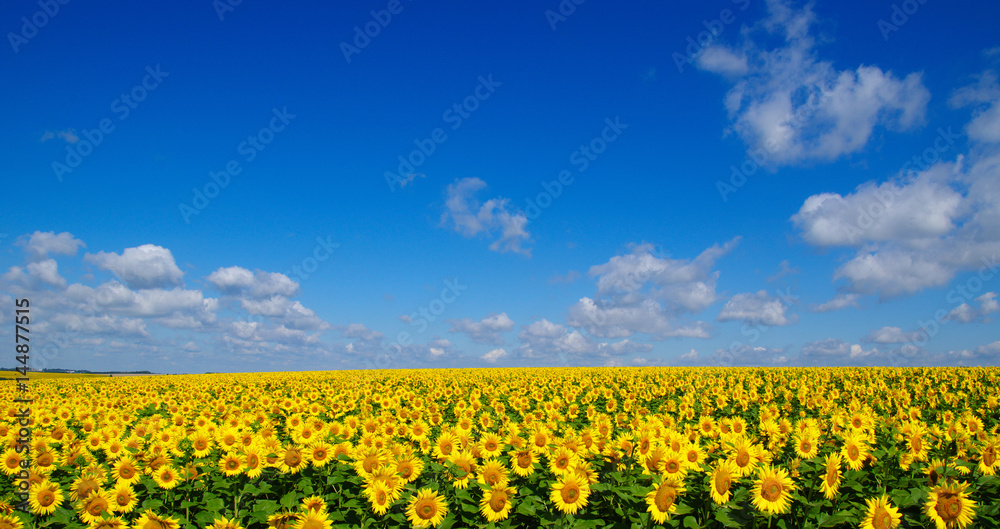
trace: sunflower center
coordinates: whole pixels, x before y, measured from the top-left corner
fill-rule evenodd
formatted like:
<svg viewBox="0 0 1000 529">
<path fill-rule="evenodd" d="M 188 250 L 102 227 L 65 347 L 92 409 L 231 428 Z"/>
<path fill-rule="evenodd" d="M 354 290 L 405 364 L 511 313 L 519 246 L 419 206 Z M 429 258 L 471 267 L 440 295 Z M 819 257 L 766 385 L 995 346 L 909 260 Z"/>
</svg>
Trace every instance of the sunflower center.
<svg viewBox="0 0 1000 529">
<path fill-rule="evenodd" d="M 801 451 L 805 453 L 808 453 L 811 449 L 811 444 L 807 441 L 803 441 L 801 447 Z"/>
<path fill-rule="evenodd" d="M 775 502 L 780 498 L 782 490 L 782 485 L 773 479 L 766 482 L 762 488 L 762 495 L 764 499 L 770 502 Z"/>
<path fill-rule="evenodd" d="M 658 490 L 654 500 L 655 505 L 660 512 L 666 512 L 672 507 L 676 498 L 676 491 L 673 487 L 665 486 L 661 486 Z"/>
<path fill-rule="evenodd" d="M 55 499 L 55 496 L 53 492 L 49 490 L 44 490 L 38 498 L 38 502 L 41 506 L 46 507 L 54 503 Z"/>
<path fill-rule="evenodd" d="M 716 490 L 719 494 L 724 494 L 729 491 L 731 484 L 731 478 L 726 474 L 717 474 L 714 481 L 715 486 Z"/>
<path fill-rule="evenodd" d="M 922 441 L 920 437 L 919 436 L 917 437 L 913 437 L 911 440 L 911 446 L 914 452 L 920 452 L 922 448 Z"/>
<path fill-rule="evenodd" d="M 493 493 L 489 502 L 490 508 L 495 512 L 499 512 L 503 510 L 507 502 L 507 493 L 504 491 L 497 491 Z"/>
<path fill-rule="evenodd" d="M 857 446 L 852 445 L 848 447 L 847 453 L 849 457 L 852 461 L 860 458 L 860 452 Z"/>
<path fill-rule="evenodd" d="M 568 484 L 563 487 L 561 492 L 561 496 L 563 501 L 570 504 L 575 503 L 579 495 L 579 490 L 575 484 Z"/>
<path fill-rule="evenodd" d="M 435 512 L 435 507 L 429 503 L 425 501 L 418 507 L 417 512 L 418 516 L 423 519 L 428 520 L 432 518 Z"/>
<path fill-rule="evenodd" d="M 836 469 L 831 469 L 827 470 L 826 478 L 826 482 L 829 487 L 833 487 L 837 483 L 838 479 L 838 473 Z"/>
<path fill-rule="evenodd" d="M 517 463 L 519 467 L 525 469 L 530 467 L 532 463 L 530 454 L 525 453 L 521 453 L 517 459 Z"/>
<path fill-rule="evenodd" d="M 680 464 L 676 460 L 672 459 L 665 463 L 665 468 L 667 472 L 672 473 L 677 473 L 680 468 Z"/>
<path fill-rule="evenodd" d="M 956 494 L 948 493 L 939 493 L 938 500 L 935 509 L 940 518 L 949 524 L 957 520 L 961 509 L 960 501 Z"/>
<path fill-rule="evenodd" d="M 988 467 L 992 467 L 996 461 L 995 451 L 992 448 L 985 451 L 982 457 L 982 461 L 984 465 Z"/>
<path fill-rule="evenodd" d="M 692 450 L 687 453 L 687 459 L 688 461 L 693 463 L 697 461 L 698 457 L 698 453 L 696 451 Z"/>
<path fill-rule="evenodd" d="M 741 467 L 746 467 L 749 463 L 750 457 L 749 453 L 745 450 L 741 449 L 738 454 L 736 460 L 736 464 Z"/>
<path fill-rule="evenodd" d="M 121 469 L 119 473 L 123 478 L 127 479 L 131 479 L 134 475 L 134 469 L 128 466 L 126 466 Z"/>
<path fill-rule="evenodd" d="M 487 443 L 485 443 L 485 447 L 487 451 L 494 451 L 497 449 L 497 445 L 495 442 L 491 441 L 487 441 Z"/>
<path fill-rule="evenodd" d="M 873 525 L 875 529 L 891 529 L 892 523 L 892 517 L 888 511 L 883 507 L 880 506 L 873 517 Z"/>
</svg>

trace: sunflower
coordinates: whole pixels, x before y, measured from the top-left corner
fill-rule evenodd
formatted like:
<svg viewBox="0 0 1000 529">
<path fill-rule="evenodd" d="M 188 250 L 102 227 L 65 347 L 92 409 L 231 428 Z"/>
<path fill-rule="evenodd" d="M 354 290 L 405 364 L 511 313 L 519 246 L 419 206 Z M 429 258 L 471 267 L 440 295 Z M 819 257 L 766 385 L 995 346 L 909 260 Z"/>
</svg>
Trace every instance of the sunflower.
<svg viewBox="0 0 1000 529">
<path fill-rule="evenodd" d="M 150 510 L 146 510 L 142 514 L 134 523 L 132 529 L 180 529 L 179 521 L 171 517 L 162 517 L 154 513 Z"/>
<path fill-rule="evenodd" d="M 858 470 L 864 467 L 865 462 L 869 453 L 865 435 L 858 435 L 849 435 L 844 441 L 844 445 L 841 450 L 841 453 L 846 460 L 848 467 L 852 470 Z"/>
<path fill-rule="evenodd" d="M 21 467 L 22 456 L 13 448 L 8 448 L 3 454 L 3 463 L 0 467 L 0 471 L 9 476 L 12 476 L 20 471 Z"/>
<path fill-rule="evenodd" d="M 926 514 L 935 522 L 937 529 L 963 528 L 972 523 L 972 519 L 975 515 L 976 502 L 970 499 L 966 490 L 969 484 L 956 482 L 931 488 L 925 507 Z"/>
<path fill-rule="evenodd" d="M 488 433 L 484 434 L 480 442 L 481 450 L 482 455 L 487 458 L 496 458 L 501 454 L 504 446 L 502 438 L 498 435 L 489 431 Z"/>
<path fill-rule="evenodd" d="M 295 523 L 299 520 L 301 515 L 297 513 L 275 513 L 277 514 L 270 515 L 267 520 L 268 524 L 268 527 L 275 529 L 291 529 Z"/>
<path fill-rule="evenodd" d="M 394 501 L 389 489 L 384 483 L 377 482 L 364 490 L 371 504 L 374 513 L 380 516 L 384 515 L 391 506 Z"/>
<path fill-rule="evenodd" d="M 438 438 L 434 443 L 433 456 L 440 460 L 444 460 L 450 457 L 457 448 L 458 441 L 456 436 L 449 432 L 445 431 Z"/>
<path fill-rule="evenodd" d="M 179 476 L 176 470 L 171 465 L 165 465 L 153 473 L 153 479 L 159 487 L 165 490 L 170 490 L 177 486 L 179 482 Z"/>
<path fill-rule="evenodd" d="M 121 513 L 128 513 L 132 512 L 138 500 L 133 488 L 127 483 L 118 483 L 111 492 L 111 511 Z"/>
<path fill-rule="evenodd" d="M 490 459 L 483 462 L 477 472 L 478 476 L 477 481 L 482 484 L 492 488 L 502 487 L 506 487 L 509 481 L 507 468 L 498 460 Z"/>
<path fill-rule="evenodd" d="M 741 478 L 752 474 L 757 464 L 757 458 L 759 454 L 758 448 L 751 443 L 747 438 L 739 437 L 732 441 L 731 448 L 729 455 L 729 460 L 740 474 Z"/>
<path fill-rule="evenodd" d="M 825 473 L 820 485 L 820 489 L 826 499 L 832 499 L 838 495 L 842 475 L 841 470 L 842 459 L 840 453 L 833 453 L 826 456 L 825 463 Z"/>
<path fill-rule="evenodd" d="M 688 467 L 686 459 L 682 453 L 678 451 L 669 450 L 661 460 L 660 467 L 664 475 L 681 479 L 686 475 Z"/>
<path fill-rule="evenodd" d="M 409 456 L 399 459 L 396 463 L 396 474 L 407 483 L 415 481 L 420 475 L 423 469 L 423 461 L 415 457 Z"/>
<path fill-rule="evenodd" d="M 587 505 L 590 492 L 590 486 L 588 481 L 575 474 L 567 474 L 560 477 L 558 481 L 552 485 L 552 489 L 550 495 L 551 500 L 556 506 L 558 510 L 566 514 L 574 514 L 581 508 Z"/>
<path fill-rule="evenodd" d="M 412 496 L 407 506 L 406 513 L 408 518 L 415 528 L 420 528 L 428 526 L 435 527 L 441 523 L 447 512 L 447 505 L 444 498 L 429 488 L 425 488 L 419 490 L 416 494 Z"/>
<path fill-rule="evenodd" d="M 296 474 L 308 465 L 308 460 L 303 454 L 301 449 L 291 446 L 282 451 L 278 462 L 281 472 L 285 473 Z"/>
<path fill-rule="evenodd" d="M 23 529 L 23 525 L 19 518 L 11 514 L 0 514 L 0 529 Z"/>
<path fill-rule="evenodd" d="M 759 511 L 771 514 L 781 514 L 789 510 L 791 503 L 791 492 L 795 490 L 795 486 L 785 469 L 773 467 L 769 465 L 763 465 L 758 471 L 758 476 L 754 483 L 752 494 L 752 503 Z"/>
<path fill-rule="evenodd" d="M 235 518 L 229 519 L 223 517 L 218 519 L 217 519 L 210 525 L 205 528 L 207 529 L 244 529 L 236 520 Z"/>
<path fill-rule="evenodd" d="M 881 497 L 866 499 L 868 508 L 860 529 L 893 529 L 899 526 L 902 517 L 897 508 L 890 504 L 887 497 L 884 493 Z"/>
<path fill-rule="evenodd" d="M 512 467 L 514 473 L 522 477 L 529 476 L 535 472 L 534 464 L 535 462 L 535 453 L 529 449 L 520 450 L 509 452 L 512 462 L 514 463 Z"/>
<path fill-rule="evenodd" d="M 997 469 L 1000 464 L 1000 458 L 998 458 L 998 452 L 1000 452 L 1000 443 L 994 440 L 980 450 L 980 458 L 977 468 L 982 474 L 991 476 L 995 475 Z"/>
<path fill-rule="evenodd" d="M 88 529 L 128 529 L 128 523 L 120 517 L 109 517 L 107 518 L 102 518 L 90 524 Z"/>
<path fill-rule="evenodd" d="M 480 512 L 491 522 L 496 522 L 504 520 L 508 517 L 513 505 L 510 499 L 516 494 L 516 490 L 512 487 L 500 486 L 495 486 L 488 490 L 484 490 L 482 498 L 480 502 Z"/>
<path fill-rule="evenodd" d="M 683 460 L 686 467 L 692 470 L 698 470 L 705 459 L 706 454 L 697 443 L 689 443 L 682 451 Z"/>
<path fill-rule="evenodd" d="M 214 440 L 209 432 L 202 430 L 198 430 L 190 437 L 193 451 L 193 456 L 196 458 L 202 458 L 209 455 L 214 445 Z"/>
<path fill-rule="evenodd" d="M 230 477 L 242 474 L 243 470 L 243 462 L 237 453 L 233 452 L 227 452 L 219 462 L 219 467 L 225 475 Z"/>
<path fill-rule="evenodd" d="M 470 479 L 476 469 L 475 457 L 469 452 L 460 451 L 454 453 L 447 461 L 452 464 L 451 475 L 455 488 L 463 489 L 467 488 Z"/>
<path fill-rule="evenodd" d="M 113 477 L 120 483 L 135 484 L 141 477 L 141 473 L 135 460 L 129 455 L 125 455 L 115 463 L 113 470 Z"/>
<path fill-rule="evenodd" d="M 577 460 L 577 456 L 565 447 L 560 447 L 550 456 L 548 466 L 550 471 L 557 477 L 568 473 Z"/>
<path fill-rule="evenodd" d="M 263 455 L 257 447 L 249 447 L 245 449 L 243 460 L 245 467 L 244 472 L 248 478 L 253 479 L 257 478 L 263 473 L 264 467 L 264 460 Z"/>
<path fill-rule="evenodd" d="M 100 483 L 97 478 L 82 473 L 73 483 L 70 488 L 70 499 L 73 501 L 80 501 L 84 499 L 92 493 L 97 492 L 100 488 Z"/>
<path fill-rule="evenodd" d="M 320 512 L 314 511 L 308 511 L 308 512 L 301 514 L 291 527 L 293 529 L 332 529 L 332 522 L 328 518 L 328 513 L 324 511 Z"/>
<path fill-rule="evenodd" d="M 740 473 L 730 461 L 724 460 L 719 460 L 710 475 L 711 486 L 710 490 L 713 501 L 717 504 L 724 505 L 730 500 L 732 493 L 731 489 L 733 484 L 739 479 Z"/>
<path fill-rule="evenodd" d="M 672 476 L 668 476 L 650 492 L 644 497 L 648 506 L 647 510 L 651 515 L 655 522 L 661 524 L 665 523 L 671 513 L 676 512 L 676 503 L 679 495 L 685 491 L 682 480 L 677 477 Z"/>
<path fill-rule="evenodd" d="M 53 513 L 58 506 L 62 503 L 64 498 L 61 490 L 58 484 L 51 482 L 46 478 L 41 483 L 31 486 L 29 492 L 29 504 L 31 512 L 38 515 L 48 515 Z"/>
<path fill-rule="evenodd" d="M 314 442 L 310 448 L 306 450 L 306 455 L 310 462 L 314 467 L 321 468 L 327 465 L 331 460 L 332 447 L 328 443 L 321 441 Z"/>
<path fill-rule="evenodd" d="M 325 501 L 322 497 L 314 495 L 307 497 L 302 500 L 302 508 L 304 511 L 323 512 L 327 512 L 327 505 Z"/>
<path fill-rule="evenodd" d="M 794 446 L 796 455 L 801 459 L 810 459 L 814 457 L 818 454 L 818 446 L 815 437 L 810 433 L 801 434 L 796 437 Z"/>
</svg>

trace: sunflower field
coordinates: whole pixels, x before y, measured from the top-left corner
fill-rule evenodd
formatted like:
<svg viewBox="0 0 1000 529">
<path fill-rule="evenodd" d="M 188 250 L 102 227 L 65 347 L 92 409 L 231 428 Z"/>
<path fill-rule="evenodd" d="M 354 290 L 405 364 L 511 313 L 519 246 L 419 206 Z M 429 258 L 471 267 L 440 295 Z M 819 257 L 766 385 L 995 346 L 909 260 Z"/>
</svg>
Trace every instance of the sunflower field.
<svg viewBox="0 0 1000 529">
<path fill-rule="evenodd" d="M 14 383 L 0 387 L 6 412 L 0 422 L 0 528 L 101 528 L 182 529 L 460 527 L 626 528 L 639 527 L 727 528 L 912 527 L 943 528 L 1000 527 L 999 368 L 826 368 L 804 369 L 710 368 L 526 368 L 233 374 L 32 380 L 30 446 L 18 450 L 19 425 Z"/>
</svg>

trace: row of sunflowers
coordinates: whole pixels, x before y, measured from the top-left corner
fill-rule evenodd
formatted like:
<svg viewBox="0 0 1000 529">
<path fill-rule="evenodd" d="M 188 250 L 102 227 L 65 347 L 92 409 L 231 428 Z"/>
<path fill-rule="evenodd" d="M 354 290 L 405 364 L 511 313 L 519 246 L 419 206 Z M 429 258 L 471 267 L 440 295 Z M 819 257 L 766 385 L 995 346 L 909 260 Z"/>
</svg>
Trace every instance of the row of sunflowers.
<svg viewBox="0 0 1000 529">
<path fill-rule="evenodd" d="M 18 450 L 19 427 L 13 388 L 0 389 L 7 410 L 0 422 L 0 528 L 186 529 L 456 527 L 769 527 L 955 528 L 1000 526 L 998 368 L 827 368 L 805 369 L 646 368 L 562 368 L 281 373 L 35 380 L 29 450 Z M 27 487 L 27 502 L 16 495 L 20 487 Z"/>
</svg>

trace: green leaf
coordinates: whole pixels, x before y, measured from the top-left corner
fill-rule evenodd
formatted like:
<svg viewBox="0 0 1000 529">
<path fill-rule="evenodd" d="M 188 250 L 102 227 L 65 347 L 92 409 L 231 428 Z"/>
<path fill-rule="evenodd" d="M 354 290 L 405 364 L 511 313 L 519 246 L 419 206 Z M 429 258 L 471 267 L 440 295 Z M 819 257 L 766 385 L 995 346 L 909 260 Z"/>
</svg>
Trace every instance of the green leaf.
<svg viewBox="0 0 1000 529">
<path fill-rule="evenodd" d="M 296 504 L 297 500 L 297 495 L 296 491 L 290 491 L 281 498 L 280 501 L 280 505 L 288 509 L 293 509 Z"/>
<path fill-rule="evenodd" d="M 683 521 L 683 527 L 686 527 L 690 529 L 700 529 L 700 526 L 694 516 L 686 516 Z"/>
<path fill-rule="evenodd" d="M 205 510 L 209 511 L 213 513 L 218 513 L 224 509 L 224 501 L 218 498 L 216 498 L 205 502 Z"/>
</svg>

